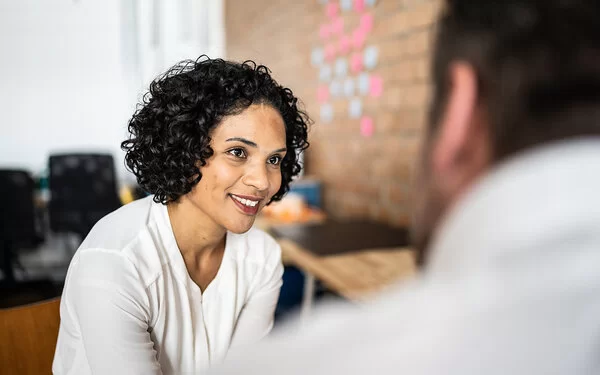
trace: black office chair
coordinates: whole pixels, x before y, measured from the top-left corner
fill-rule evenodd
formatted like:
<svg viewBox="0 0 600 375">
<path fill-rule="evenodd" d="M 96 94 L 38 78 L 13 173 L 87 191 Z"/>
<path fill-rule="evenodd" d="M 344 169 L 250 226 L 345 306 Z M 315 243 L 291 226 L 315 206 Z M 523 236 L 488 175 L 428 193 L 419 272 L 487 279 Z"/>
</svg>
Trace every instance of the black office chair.
<svg viewBox="0 0 600 375">
<path fill-rule="evenodd" d="M 3 206 L 0 212 L 0 251 L 2 255 L 0 259 L 5 280 L 10 283 L 14 283 L 15 279 L 14 272 L 14 265 L 18 263 L 17 252 L 20 249 L 36 247 L 43 242 L 44 237 L 36 222 L 34 199 L 34 181 L 27 171 L 13 169 L 0 169 L 0 196 L 4 198 Z"/>
<path fill-rule="evenodd" d="M 52 231 L 58 233 L 76 233 L 81 241 L 99 219 L 121 206 L 120 200 L 117 191 L 116 174 L 112 154 L 56 154 L 49 157 L 49 186 L 50 190 L 49 213 L 49 224 Z"/>
</svg>

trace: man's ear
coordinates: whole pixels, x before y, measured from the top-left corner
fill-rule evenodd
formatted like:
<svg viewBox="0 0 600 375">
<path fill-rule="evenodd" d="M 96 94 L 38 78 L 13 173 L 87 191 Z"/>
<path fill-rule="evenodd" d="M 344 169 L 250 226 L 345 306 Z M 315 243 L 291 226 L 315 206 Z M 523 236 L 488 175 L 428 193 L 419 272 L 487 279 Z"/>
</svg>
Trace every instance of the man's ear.
<svg viewBox="0 0 600 375">
<path fill-rule="evenodd" d="M 477 129 L 472 129 L 478 121 L 475 121 L 477 106 L 477 84 L 476 73 L 470 64 L 463 62 L 455 62 L 450 65 L 448 73 L 449 87 L 445 108 L 439 118 L 438 131 L 433 143 L 432 166 L 438 173 L 445 174 L 458 162 L 468 145 L 470 135 Z"/>
</svg>

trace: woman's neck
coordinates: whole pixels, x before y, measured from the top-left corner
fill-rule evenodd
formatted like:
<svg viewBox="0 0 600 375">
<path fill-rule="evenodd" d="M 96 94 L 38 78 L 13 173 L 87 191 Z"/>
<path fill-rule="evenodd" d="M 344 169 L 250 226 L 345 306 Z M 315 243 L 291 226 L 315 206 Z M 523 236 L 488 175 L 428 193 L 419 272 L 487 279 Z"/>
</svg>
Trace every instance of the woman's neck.
<svg viewBox="0 0 600 375">
<path fill-rule="evenodd" d="M 221 252 L 224 248 L 226 229 L 212 221 L 206 214 L 186 200 L 185 197 L 181 197 L 177 202 L 171 202 L 167 204 L 167 209 L 169 218 L 177 244 L 181 252 L 185 259 L 195 259 L 198 261 L 203 258 L 209 258 L 216 252 Z"/>
</svg>

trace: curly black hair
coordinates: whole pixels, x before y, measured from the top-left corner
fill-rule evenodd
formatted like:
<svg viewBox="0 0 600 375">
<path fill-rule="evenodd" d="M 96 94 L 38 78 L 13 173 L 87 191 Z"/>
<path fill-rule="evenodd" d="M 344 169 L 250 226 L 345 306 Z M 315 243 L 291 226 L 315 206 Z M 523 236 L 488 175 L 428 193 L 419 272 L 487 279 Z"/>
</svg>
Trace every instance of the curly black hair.
<svg viewBox="0 0 600 375">
<path fill-rule="evenodd" d="M 130 138 L 122 142 L 121 147 L 126 153 L 125 160 L 126 166 L 136 177 L 141 188 L 154 195 L 154 202 L 165 204 L 170 201 L 174 201 L 191 190 L 202 178 L 198 165 L 204 166 L 213 153 L 210 143 L 212 130 L 227 116 L 238 114 L 253 104 L 269 104 L 279 111 L 285 123 L 287 153 L 281 163 L 282 184 L 279 190 L 270 201 L 279 201 L 289 189 L 290 182 L 301 170 L 299 156 L 309 145 L 307 138 L 308 126 L 311 122 L 306 112 L 298 108 L 298 100 L 289 88 L 282 87 L 271 77 L 269 69 L 250 60 L 240 63 L 217 59 L 211 59 L 204 55 L 195 60 L 185 60 L 177 64 L 153 81 L 128 124 Z"/>
</svg>

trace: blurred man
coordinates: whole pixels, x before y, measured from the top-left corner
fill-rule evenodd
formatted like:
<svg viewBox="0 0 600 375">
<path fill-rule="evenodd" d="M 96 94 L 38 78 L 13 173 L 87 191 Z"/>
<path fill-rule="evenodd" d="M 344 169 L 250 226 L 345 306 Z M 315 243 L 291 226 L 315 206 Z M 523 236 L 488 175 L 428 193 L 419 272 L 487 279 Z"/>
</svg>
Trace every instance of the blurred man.
<svg viewBox="0 0 600 375">
<path fill-rule="evenodd" d="M 266 374 L 570 374 L 600 374 L 600 92 L 600 0 L 457 0 L 447 1 L 439 20 L 433 67 L 434 91 L 427 141 L 424 146 L 414 224 L 414 236 L 423 273 L 416 281 L 388 294 L 360 312 L 346 312 L 334 307 L 324 311 L 297 334 L 277 338 L 261 349 L 233 359 L 223 373 Z"/>
</svg>

